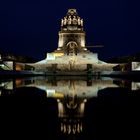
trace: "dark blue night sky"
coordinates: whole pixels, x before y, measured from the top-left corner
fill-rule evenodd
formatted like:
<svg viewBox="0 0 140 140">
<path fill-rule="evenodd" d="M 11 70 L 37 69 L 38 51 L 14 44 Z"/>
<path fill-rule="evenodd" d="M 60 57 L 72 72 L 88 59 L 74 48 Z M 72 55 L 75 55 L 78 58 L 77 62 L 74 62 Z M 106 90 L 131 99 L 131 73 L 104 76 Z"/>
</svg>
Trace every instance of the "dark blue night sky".
<svg viewBox="0 0 140 140">
<path fill-rule="evenodd" d="M 93 52 L 99 52 L 99 59 L 106 60 L 112 57 L 117 56 L 133 54 L 133 53 L 140 52 L 140 17 L 140 2 L 137 0 L 74 0 L 36 0 L 4 0 L 0 2 L 0 51 L 4 51 L 21 55 L 31 56 L 35 58 L 41 59 L 45 58 L 46 52 L 51 52 L 57 48 L 58 34 L 59 29 L 60 31 L 60 20 L 66 15 L 67 9 L 72 8 L 76 8 L 80 17 L 84 19 L 84 26 L 86 33 L 86 46 L 97 45 L 104 45 L 104 48 L 100 48 L 92 49 Z"/>
</svg>

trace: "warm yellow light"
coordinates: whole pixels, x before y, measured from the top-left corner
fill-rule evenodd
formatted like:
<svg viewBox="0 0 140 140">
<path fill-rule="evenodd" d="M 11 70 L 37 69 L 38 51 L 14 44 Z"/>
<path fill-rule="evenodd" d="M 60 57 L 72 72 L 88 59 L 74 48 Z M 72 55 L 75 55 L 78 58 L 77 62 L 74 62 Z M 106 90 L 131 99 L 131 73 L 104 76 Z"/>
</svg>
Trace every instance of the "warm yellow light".
<svg viewBox="0 0 140 140">
<path fill-rule="evenodd" d="M 56 57 L 64 56 L 64 53 L 62 52 L 58 53 L 60 52 L 55 53 L 54 51 L 53 55 Z"/>
<path fill-rule="evenodd" d="M 20 71 L 24 69 L 23 65 L 19 64 L 16 64 L 16 68 L 15 66 L 16 71 Z"/>
<path fill-rule="evenodd" d="M 16 79 L 15 84 L 17 85 L 15 86 L 20 86 L 22 84 L 22 80 L 20 79 Z"/>
<path fill-rule="evenodd" d="M 63 98 L 64 96 L 64 94 L 63 93 L 55 92 L 55 94 L 53 94 L 53 97 L 56 98 Z"/>
<path fill-rule="evenodd" d="M 61 47 L 63 46 L 63 40 L 61 36 L 61 40 L 60 38 L 58 46 Z"/>
<path fill-rule="evenodd" d="M 85 41 L 84 37 L 82 37 L 81 42 L 81 46 L 84 47 L 85 47 Z"/>
</svg>

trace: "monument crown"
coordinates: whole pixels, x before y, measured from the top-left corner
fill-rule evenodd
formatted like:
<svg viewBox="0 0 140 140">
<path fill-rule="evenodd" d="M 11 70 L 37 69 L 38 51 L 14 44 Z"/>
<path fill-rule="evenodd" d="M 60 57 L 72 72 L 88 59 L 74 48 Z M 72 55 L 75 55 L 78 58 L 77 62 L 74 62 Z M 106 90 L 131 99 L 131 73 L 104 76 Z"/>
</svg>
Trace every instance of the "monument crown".
<svg viewBox="0 0 140 140">
<path fill-rule="evenodd" d="M 61 18 L 61 26 L 62 28 L 60 29 L 65 30 L 73 30 L 71 31 L 76 30 L 83 30 L 83 19 L 82 19 L 79 17 L 77 12 L 76 9 L 68 9 L 68 11 L 66 15 L 62 20 Z"/>
</svg>

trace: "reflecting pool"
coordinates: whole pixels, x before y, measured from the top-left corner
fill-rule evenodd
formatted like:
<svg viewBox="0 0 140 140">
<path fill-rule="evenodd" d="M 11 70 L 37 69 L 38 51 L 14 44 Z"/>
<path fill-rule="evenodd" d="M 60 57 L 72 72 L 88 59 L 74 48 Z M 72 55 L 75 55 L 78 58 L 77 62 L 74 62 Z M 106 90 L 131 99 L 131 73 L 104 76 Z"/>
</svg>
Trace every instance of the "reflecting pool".
<svg viewBox="0 0 140 140">
<path fill-rule="evenodd" d="M 113 78 L 101 77 L 66 77 L 59 76 L 55 77 L 41 77 L 36 77 L 17 78 L 9 79 L 0 79 L 0 95 L 1 127 L 2 129 L 0 137 L 5 138 L 10 135 L 11 138 L 16 138 L 23 137 L 27 138 L 31 137 L 32 139 L 39 137 L 39 139 L 68 139 L 77 140 L 98 139 L 105 138 L 103 139 L 111 138 L 111 139 L 129 136 L 137 136 L 139 124 L 140 86 L 140 80 L 129 80 Z"/>
</svg>

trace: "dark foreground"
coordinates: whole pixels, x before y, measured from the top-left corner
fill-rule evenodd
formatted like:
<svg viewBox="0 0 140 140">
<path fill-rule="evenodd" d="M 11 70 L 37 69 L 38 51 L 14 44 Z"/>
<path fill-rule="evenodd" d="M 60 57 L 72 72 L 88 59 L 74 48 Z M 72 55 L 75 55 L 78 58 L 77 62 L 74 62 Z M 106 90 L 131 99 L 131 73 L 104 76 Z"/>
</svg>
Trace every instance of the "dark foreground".
<svg viewBox="0 0 140 140">
<path fill-rule="evenodd" d="M 90 97 L 86 103 L 85 108 L 84 114 L 80 121 L 84 127 L 80 133 L 72 134 L 65 133 L 61 132 L 61 126 L 60 128 L 61 121 L 58 115 L 58 109 L 57 102 L 55 98 L 46 98 L 46 92 L 35 87 L 24 87 L 15 88 L 8 90 L 1 87 L 0 108 L 0 125 L 1 129 L 0 134 L 0 139 L 8 139 L 6 138 L 15 139 L 23 139 L 46 139 L 51 140 L 49 139 L 80 140 L 117 139 L 125 139 L 131 137 L 133 140 L 140 137 L 139 133 L 140 119 L 140 89 L 134 90 L 131 89 L 131 81 L 125 81 L 125 84 L 123 85 L 124 82 L 119 83 L 119 88 L 107 88 L 98 91 L 98 97 Z M 54 87 L 58 81 L 53 80 L 52 85 Z M 73 117 L 75 112 L 70 112 L 70 116 L 74 119 Z M 25 80 L 26 86 L 29 82 L 29 79 Z M 72 81 L 66 78 L 64 82 Z M 118 81 L 114 81 L 114 83 L 118 85 Z M 92 85 L 87 84 L 87 88 Z M 47 88 L 50 85 L 46 83 Z M 92 86 L 95 85 L 93 80 Z M 73 80 L 76 81 L 76 79 Z"/>
</svg>

